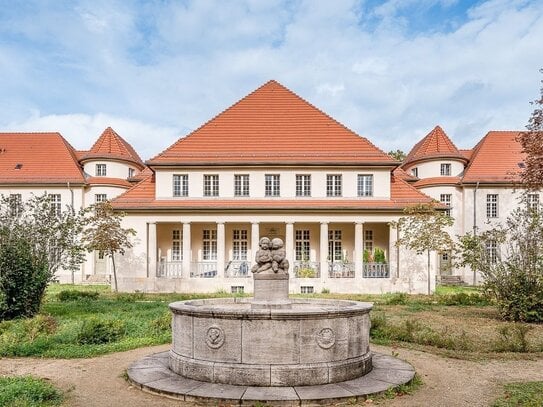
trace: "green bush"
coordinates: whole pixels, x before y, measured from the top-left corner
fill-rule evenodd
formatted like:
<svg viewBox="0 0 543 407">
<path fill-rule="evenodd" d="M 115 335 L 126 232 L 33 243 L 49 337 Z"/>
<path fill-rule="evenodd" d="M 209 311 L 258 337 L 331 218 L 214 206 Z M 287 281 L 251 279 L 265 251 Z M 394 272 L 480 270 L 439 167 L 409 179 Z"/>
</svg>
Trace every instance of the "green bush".
<svg viewBox="0 0 543 407">
<path fill-rule="evenodd" d="M 24 329 L 27 337 L 30 341 L 34 341 L 39 335 L 50 335 L 56 332 L 58 325 L 56 319 L 49 315 L 37 315 L 35 318 L 24 320 Z"/>
<path fill-rule="evenodd" d="M 49 383 L 42 379 L 35 378 L 30 376 L 25 376 L 21 377 L 0 377 L 0 406 L 15 407 L 53 406 L 60 405 L 63 398 L 62 393 Z"/>
<path fill-rule="evenodd" d="M 159 336 L 163 334 L 167 334 L 171 332 L 172 315 L 169 311 L 161 316 L 154 319 L 150 321 L 149 325 L 151 330 L 155 335 Z"/>
<path fill-rule="evenodd" d="M 499 337 L 494 346 L 494 350 L 497 352 L 516 352 L 523 353 L 529 351 L 529 342 L 526 335 L 533 329 L 530 325 L 518 323 L 501 326 L 497 328 Z"/>
<path fill-rule="evenodd" d="M 472 293 L 458 292 L 458 293 L 443 295 L 438 295 L 437 298 L 438 303 L 442 305 L 453 306 L 458 306 L 456 305 L 465 306 L 481 305 L 479 306 L 489 305 L 489 300 L 483 295 L 476 293 Z"/>
<path fill-rule="evenodd" d="M 316 275 L 315 270 L 314 270 L 311 268 L 302 268 L 298 271 L 297 276 L 299 278 L 314 278 Z"/>
<path fill-rule="evenodd" d="M 0 320 L 5 319 L 11 319 L 21 317 L 32 317 L 38 312 L 49 280 L 48 266 L 45 260 L 35 258 L 32 253 L 32 249 L 29 243 L 25 240 L 21 238 L 5 238 L 0 247 Z"/>
<path fill-rule="evenodd" d="M 374 253 L 374 262 L 377 263 L 386 263 L 385 253 L 384 253 L 383 249 L 376 247 Z"/>
<path fill-rule="evenodd" d="M 405 293 L 401 292 L 397 292 L 399 293 L 393 293 L 389 295 L 385 298 L 384 304 L 389 305 L 406 305 L 409 301 L 409 295 Z"/>
<path fill-rule="evenodd" d="M 125 333 L 125 324 L 119 320 L 106 320 L 95 317 L 91 317 L 83 322 L 77 335 L 77 343 L 82 344 L 101 344 L 114 342 L 121 338 Z"/>
<path fill-rule="evenodd" d="M 58 300 L 64 302 L 68 301 L 87 300 L 95 300 L 99 297 L 99 293 L 95 291 L 91 291 L 69 290 L 61 290 L 57 295 Z"/>
<path fill-rule="evenodd" d="M 366 249 L 365 249 L 363 253 L 363 262 L 365 263 L 369 263 L 373 262 L 373 257 L 370 251 Z"/>
</svg>

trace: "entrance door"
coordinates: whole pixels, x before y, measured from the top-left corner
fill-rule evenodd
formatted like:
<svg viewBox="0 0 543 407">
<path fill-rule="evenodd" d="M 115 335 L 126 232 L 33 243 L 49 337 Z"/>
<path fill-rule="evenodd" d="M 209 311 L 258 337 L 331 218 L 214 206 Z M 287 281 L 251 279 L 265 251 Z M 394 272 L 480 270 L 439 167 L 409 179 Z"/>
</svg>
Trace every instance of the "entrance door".
<svg viewBox="0 0 543 407">
<path fill-rule="evenodd" d="M 452 270 L 451 253 L 449 252 L 444 252 L 439 255 L 440 262 L 440 275 L 444 276 L 448 276 L 452 275 Z"/>
<path fill-rule="evenodd" d="M 102 251 L 95 251 L 95 261 L 94 274 L 102 274 L 102 275 L 106 274 L 106 257 Z"/>
</svg>

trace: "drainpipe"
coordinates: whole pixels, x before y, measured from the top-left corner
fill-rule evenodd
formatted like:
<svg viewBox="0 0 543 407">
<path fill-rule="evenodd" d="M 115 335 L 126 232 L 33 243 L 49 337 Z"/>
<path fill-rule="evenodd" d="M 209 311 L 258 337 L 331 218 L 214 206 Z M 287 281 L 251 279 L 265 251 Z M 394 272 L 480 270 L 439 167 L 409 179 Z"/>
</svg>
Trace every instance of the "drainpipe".
<svg viewBox="0 0 543 407">
<path fill-rule="evenodd" d="M 476 201 L 477 191 L 479 186 L 479 182 L 477 182 L 473 193 L 473 235 L 476 236 L 477 234 L 477 212 L 476 210 L 477 206 Z M 476 269 L 474 269 L 473 272 L 473 285 L 475 286 L 477 282 L 476 279 Z"/>
</svg>

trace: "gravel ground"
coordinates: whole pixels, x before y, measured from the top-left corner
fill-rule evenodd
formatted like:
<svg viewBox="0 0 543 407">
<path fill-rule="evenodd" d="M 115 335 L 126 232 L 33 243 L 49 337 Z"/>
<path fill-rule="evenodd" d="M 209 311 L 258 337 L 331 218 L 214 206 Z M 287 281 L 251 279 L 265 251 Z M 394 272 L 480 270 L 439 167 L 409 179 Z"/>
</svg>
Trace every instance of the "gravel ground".
<svg viewBox="0 0 543 407">
<path fill-rule="evenodd" d="M 150 347 L 88 359 L 54 359 L 8 358 L 0 359 L 0 375 L 22 375 L 29 374 L 47 379 L 67 393 L 66 406 L 102 406 L 143 407 L 166 406 L 191 406 L 195 404 L 170 399 L 145 393 L 127 383 L 123 377 L 123 372 L 133 361 L 151 353 L 167 350 L 169 345 Z M 380 404 L 386 406 L 487 406 L 500 394 L 502 384 L 517 381 L 543 381 L 543 359 L 532 361 L 487 361 L 479 362 L 451 359 L 419 351 L 396 349 L 398 356 L 414 365 L 417 372 L 423 379 L 424 385 L 413 394 L 386 401 Z M 392 348 L 373 346 L 376 351 L 391 355 Z"/>
</svg>

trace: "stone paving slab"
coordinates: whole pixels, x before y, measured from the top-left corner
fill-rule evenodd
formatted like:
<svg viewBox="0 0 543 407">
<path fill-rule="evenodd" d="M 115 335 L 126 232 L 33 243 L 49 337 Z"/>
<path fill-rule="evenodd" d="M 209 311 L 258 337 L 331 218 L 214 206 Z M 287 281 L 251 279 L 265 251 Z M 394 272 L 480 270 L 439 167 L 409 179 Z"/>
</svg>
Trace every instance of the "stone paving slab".
<svg viewBox="0 0 543 407">
<path fill-rule="evenodd" d="M 373 353 L 374 369 L 366 375 L 358 378 L 337 383 L 312 386 L 282 387 L 268 387 L 240 386 L 225 384 L 204 382 L 183 377 L 171 371 L 168 367 L 168 351 L 147 356 L 133 363 L 127 370 L 130 381 L 139 387 L 149 392 L 189 401 L 216 401 L 223 400 L 222 405 L 251 405 L 258 401 L 268 405 L 295 406 L 326 404 L 334 401 L 354 399 L 372 394 L 383 392 L 392 387 L 407 383 L 412 380 L 415 374 L 414 368 L 406 362 L 391 356 Z"/>
</svg>

